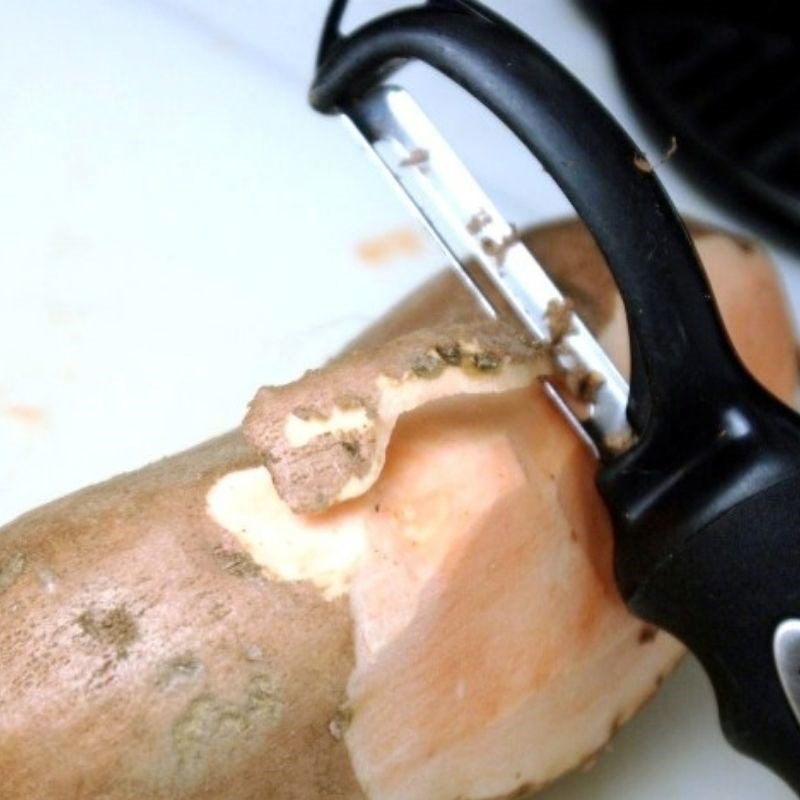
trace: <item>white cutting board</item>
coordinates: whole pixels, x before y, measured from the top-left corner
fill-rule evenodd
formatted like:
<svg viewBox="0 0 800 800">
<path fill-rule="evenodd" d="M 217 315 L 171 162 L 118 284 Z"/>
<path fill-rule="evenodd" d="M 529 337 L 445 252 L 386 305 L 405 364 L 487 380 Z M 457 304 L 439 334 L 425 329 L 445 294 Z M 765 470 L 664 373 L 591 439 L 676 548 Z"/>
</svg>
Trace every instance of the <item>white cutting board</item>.
<svg viewBox="0 0 800 800">
<path fill-rule="evenodd" d="M 442 263 L 440 256 L 338 122 L 311 113 L 304 98 L 325 3 L 242 0 L 0 0 L 0 488 L 0 522 L 56 496 L 170 453 L 237 425 L 257 385 L 286 380 L 320 362 Z M 619 734 L 610 753 L 592 771 L 566 779 L 541 796 L 550 800 L 672 800 L 676 798 L 789 800 L 791 793 L 763 769 L 728 750 L 718 732 L 712 696 L 697 665 L 689 659 L 646 710 Z M 436 118 L 512 220 L 522 224 L 564 215 L 566 203 L 531 161 L 459 95 L 416 72 L 410 76 L 418 97 L 440 111 Z M 523 25 L 594 89 L 649 153 L 658 154 L 667 144 L 648 139 L 628 110 L 600 35 L 567 0 L 503 1 L 493 5 Z M 669 163 L 660 172 L 679 207 L 707 219 L 732 224 L 675 175 Z M 800 265 L 790 254 L 773 248 L 796 308 L 800 306 Z M 361 1 L 356 8 L 385 8 L 387 3 Z"/>
</svg>

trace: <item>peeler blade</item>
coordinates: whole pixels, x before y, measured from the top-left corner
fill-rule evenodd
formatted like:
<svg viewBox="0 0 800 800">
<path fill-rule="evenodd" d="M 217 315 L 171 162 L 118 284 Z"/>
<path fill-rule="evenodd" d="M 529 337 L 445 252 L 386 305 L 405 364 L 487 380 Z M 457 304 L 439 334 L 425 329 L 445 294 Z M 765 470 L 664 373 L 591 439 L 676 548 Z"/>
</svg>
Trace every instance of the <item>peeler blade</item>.
<svg viewBox="0 0 800 800">
<path fill-rule="evenodd" d="M 501 317 L 513 313 L 535 340 L 552 343 L 554 359 L 567 380 L 546 383 L 549 393 L 600 457 L 617 454 L 634 440 L 627 416 L 629 386 L 617 368 L 526 246 L 521 242 L 513 225 L 507 222 L 420 107 L 406 91 L 398 86 L 380 85 L 342 107 L 342 113 L 409 200 L 477 300 L 490 316 Z"/>
</svg>

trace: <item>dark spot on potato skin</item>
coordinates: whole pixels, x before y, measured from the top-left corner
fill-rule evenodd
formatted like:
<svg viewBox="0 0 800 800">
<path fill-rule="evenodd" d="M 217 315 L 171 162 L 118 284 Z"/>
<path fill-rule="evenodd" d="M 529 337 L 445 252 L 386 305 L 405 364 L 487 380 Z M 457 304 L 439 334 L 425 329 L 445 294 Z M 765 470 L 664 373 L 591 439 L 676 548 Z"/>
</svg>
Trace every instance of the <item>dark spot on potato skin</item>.
<svg viewBox="0 0 800 800">
<path fill-rule="evenodd" d="M 460 366 L 462 359 L 462 354 L 460 346 L 458 343 L 449 343 L 436 346 L 436 351 L 442 360 L 447 364 L 451 366 Z"/>
<path fill-rule="evenodd" d="M 655 626 L 646 625 L 641 628 L 638 636 L 638 640 L 641 645 L 647 644 L 653 641 L 657 636 L 659 631 Z"/>
<path fill-rule="evenodd" d="M 248 578 L 259 577 L 262 573 L 260 568 L 255 562 L 249 554 L 243 551 L 227 549 L 221 546 L 216 546 L 212 552 L 214 559 L 223 571 L 228 574 L 238 578 Z"/>
<path fill-rule="evenodd" d="M 445 363 L 440 356 L 429 353 L 421 353 L 414 357 L 411 366 L 411 370 L 416 377 L 425 378 L 434 378 L 439 376 L 444 369 Z"/>
<path fill-rule="evenodd" d="M 359 458 L 361 455 L 359 446 L 357 442 L 344 439 L 340 443 L 342 447 L 346 452 L 350 456 L 354 458 Z"/>
<path fill-rule="evenodd" d="M 214 622 L 219 622 L 229 616 L 232 612 L 231 607 L 224 602 L 220 601 L 215 601 L 208 610 L 208 617 Z"/>
<path fill-rule="evenodd" d="M 331 735 L 335 740 L 339 741 L 343 739 L 352 722 L 353 714 L 352 709 L 347 704 L 343 704 L 338 710 L 329 724 L 329 731 Z"/>
<path fill-rule="evenodd" d="M 501 359 L 497 354 L 489 352 L 484 352 L 480 353 L 476 353 L 471 356 L 471 365 L 479 371 L 484 372 L 491 372 L 499 368 L 501 364 Z"/>
<path fill-rule="evenodd" d="M 88 610 L 81 613 L 75 621 L 80 628 L 83 634 L 105 647 L 110 647 L 115 651 L 117 659 L 123 659 L 128 656 L 129 648 L 139 639 L 139 632 L 137 622 L 123 605 L 114 607 L 107 611 L 99 612 Z"/>
</svg>

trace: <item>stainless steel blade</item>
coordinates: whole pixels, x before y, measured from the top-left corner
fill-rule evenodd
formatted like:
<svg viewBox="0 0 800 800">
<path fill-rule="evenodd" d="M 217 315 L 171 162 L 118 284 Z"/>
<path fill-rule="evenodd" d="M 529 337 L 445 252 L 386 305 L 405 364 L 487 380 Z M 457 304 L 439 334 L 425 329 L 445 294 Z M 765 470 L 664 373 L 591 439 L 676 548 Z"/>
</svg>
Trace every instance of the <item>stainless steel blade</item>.
<svg viewBox="0 0 800 800">
<path fill-rule="evenodd" d="M 382 85 L 345 107 L 344 114 L 415 208 L 482 306 L 493 316 L 503 316 L 510 308 L 536 340 L 553 340 L 553 315 L 566 308 L 566 301 L 529 250 L 518 239 L 515 227 L 507 222 L 412 97 L 402 88 Z M 555 350 L 559 366 L 566 375 L 583 375 L 594 381 L 587 413 L 579 418 L 561 386 L 560 405 L 601 454 L 618 450 L 620 443 L 632 440 L 626 414 L 629 386 L 580 318 L 572 313 L 568 330 Z M 495 288 L 496 292 L 487 292 L 487 285 Z M 504 302 L 497 303 L 497 292 Z"/>
</svg>

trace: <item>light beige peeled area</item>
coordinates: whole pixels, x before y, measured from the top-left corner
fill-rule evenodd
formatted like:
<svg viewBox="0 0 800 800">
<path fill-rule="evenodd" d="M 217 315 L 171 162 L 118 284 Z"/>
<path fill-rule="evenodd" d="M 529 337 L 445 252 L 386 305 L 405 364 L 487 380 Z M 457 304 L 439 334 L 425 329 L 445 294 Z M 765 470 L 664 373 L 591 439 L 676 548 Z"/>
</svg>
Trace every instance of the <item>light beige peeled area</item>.
<svg viewBox="0 0 800 800">
<path fill-rule="evenodd" d="M 260 565 L 284 580 L 310 580 L 330 599 L 348 591 L 352 575 L 371 549 L 365 516 L 350 509 L 321 518 L 319 513 L 369 492 L 383 470 L 389 441 L 399 417 L 420 407 L 447 397 L 498 394 L 530 386 L 537 377 L 553 372 L 549 350 L 502 324 L 482 322 L 470 325 L 448 325 L 407 334 L 374 351 L 357 351 L 339 361 L 334 368 L 309 372 L 301 381 L 282 387 L 262 388 L 252 403 L 243 428 L 250 443 L 265 454 L 267 466 L 228 474 L 214 486 L 208 497 L 208 511 L 218 524 L 237 535 Z M 435 531 L 441 520 L 426 513 L 424 523 L 427 529 Z M 406 513 L 422 519 L 423 511 L 408 503 Z M 296 514 L 311 515 L 299 524 Z"/>
<path fill-rule="evenodd" d="M 647 697 L 681 652 L 674 642 L 631 619 L 620 605 L 611 578 L 611 539 L 604 510 L 592 486 L 593 462 L 536 387 L 536 376 L 548 369 L 540 354 L 514 355 L 515 333 L 489 342 L 470 297 L 450 275 L 438 279 L 359 340 L 360 362 L 372 383 L 347 358 L 272 398 L 271 440 L 298 451 L 329 433 L 314 458 L 346 467 L 317 497 L 303 459 L 284 474 L 283 494 L 293 491 L 292 469 L 300 469 L 294 501 L 311 501 L 314 512 L 295 513 L 277 492 L 260 452 L 237 432 L 33 511 L 0 530 L 0 797 L 175 800 L 355 800 L 518 797 L 588 759 Z M 763 253 L 726 237 L 700 231 L 726 318 L 743 356 L 776 393 L 790 398 L 796 378 L 791 330 L 779 288 Z M 623 343 L 618 303 L 585 231 L 573 222 L 541 229 L 525 236 L 602 338 Z M 377 458 L 351 469 L 332 452 L 360 461 L 352 446 L 372 424 L 385 429 Z M 437 345 L 457 343 L 462 351 L 458 364 L 434 364 Z M 391 341 L 432 324 L 437 330 L 406 339 L 403 363 Z M 361 482 L 348 500 L 340 493 L 354 473 Z M 321 387 L 334 395 L 323 409 Z"/>
</svg>

